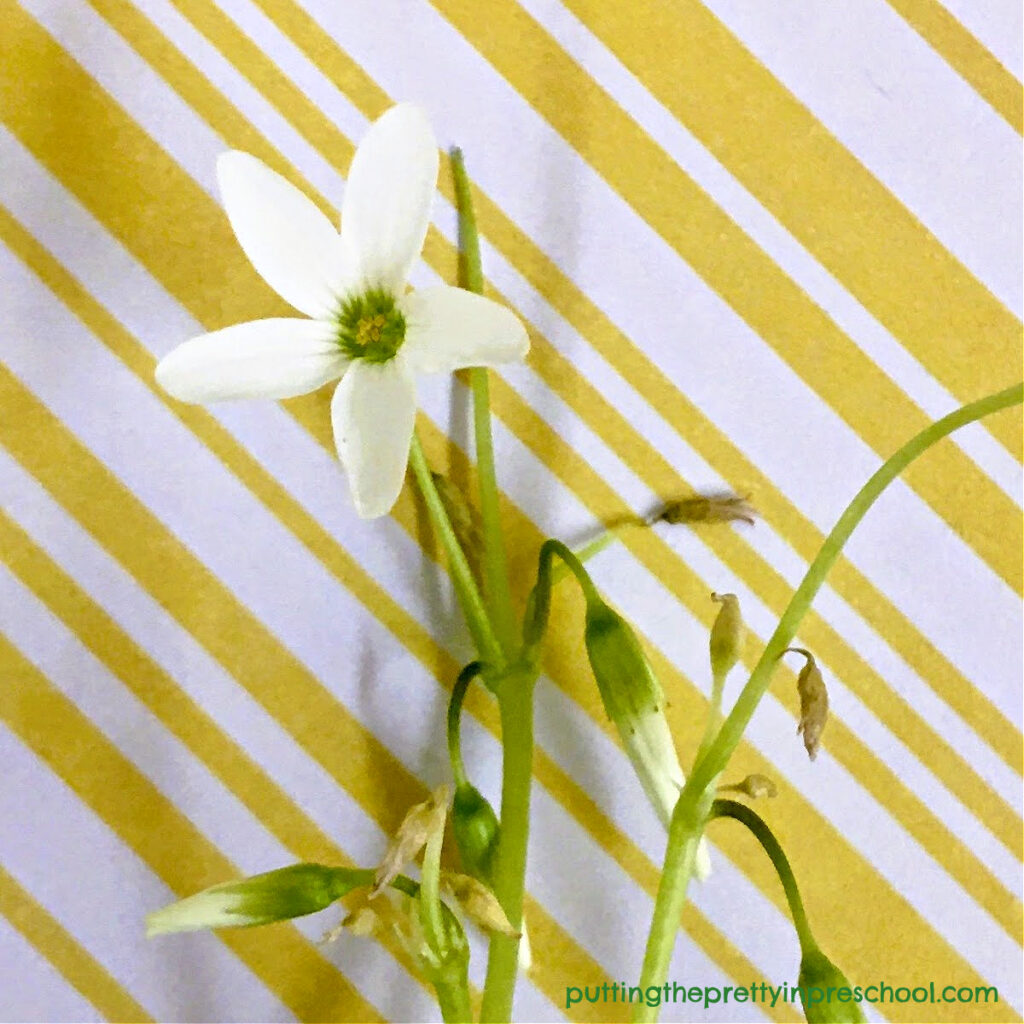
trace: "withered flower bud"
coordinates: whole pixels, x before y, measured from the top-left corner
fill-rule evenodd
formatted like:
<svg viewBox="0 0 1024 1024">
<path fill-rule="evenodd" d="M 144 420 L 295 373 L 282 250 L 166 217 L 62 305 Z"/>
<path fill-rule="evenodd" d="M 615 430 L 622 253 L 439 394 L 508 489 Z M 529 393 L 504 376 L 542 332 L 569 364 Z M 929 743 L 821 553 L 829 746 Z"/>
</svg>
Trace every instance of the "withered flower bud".
<svg viewBox="0 0 1024 1024">
<path fill-rule="evenodd" d="M 798 676 L 797 682 L 801 714 L 797 732 L 802 735 L 805 747 L 810 758 L 814 760 L 820 744 L 821 736 L 826 725 L 829 711 L 829 704 L 827 690 L 821 673 L 812 654 L 807 650 L 800 648 L 789 648 L 784 653 L 798 653 L 806 658 L 805 663 Z"/>
<path fill-rule="evenodd" d="M 754 525 L 756 513 L 754 509 L 749 503 L 748 496 L 742 497 L 729 493 L 719 493 L 707 495 L 696 495 L 667 504 L 654 521 L 662 521 L 672 524 L 712 524 L 739 521 Z"/>
<path fill-rule="evenodd" d="M 521 933 L 513 927 L 496 897 L 488 886 L 469 875 L 451 872 L 442 872 L 441 877 L 442 890 L 467 917 L 490 934 L 497 933 L 513 938 L 519 938 Z"/>
<path fill-rule="evenodd" d="M 441 786 L 425 801 L 410 808 L 398 829 L 375 875 L 371 897 L 377 895 L 393 881 L 406 865 L 416 857 L 432 835 L 444 828 L 450 792 L 448 786 Z"/>
<path fill-rule="evenodd" d="M 729 785 L 719 786 L 719 792 L 736 792 L 753 799 L 776 797 L 778 792 L 777 787 L 771 778 L 759 773 L 753 773 L 744 778 L 741 782 Z"/>
</svg>

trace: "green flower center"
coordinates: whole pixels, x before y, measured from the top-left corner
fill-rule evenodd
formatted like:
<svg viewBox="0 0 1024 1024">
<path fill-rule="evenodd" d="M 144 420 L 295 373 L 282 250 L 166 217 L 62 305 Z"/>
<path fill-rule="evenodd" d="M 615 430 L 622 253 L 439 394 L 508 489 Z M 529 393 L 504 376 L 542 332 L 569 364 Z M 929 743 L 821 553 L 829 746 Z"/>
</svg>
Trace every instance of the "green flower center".
<svg viewBox="0 0 1024 1024">
<path fill-rule="evenodd" d="M 372 289 L 364 293 L 346 299 L 336 317 L 338 343 L 347 356 L 353 359 L 361 358 L 376 363 L 383 363 L 393 358 L 405 340 L 406 324 L 404 316 L 396 307 L 394 297 L 388 292 L 378 289 Z"/>
</svg>

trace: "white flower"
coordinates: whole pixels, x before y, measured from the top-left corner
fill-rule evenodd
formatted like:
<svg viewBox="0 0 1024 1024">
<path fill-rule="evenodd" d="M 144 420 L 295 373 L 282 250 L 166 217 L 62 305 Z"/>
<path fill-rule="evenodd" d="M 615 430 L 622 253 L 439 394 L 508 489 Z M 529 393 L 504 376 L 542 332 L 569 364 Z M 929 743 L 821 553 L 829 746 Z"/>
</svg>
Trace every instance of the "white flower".
<svg viewBox="0 0 1024 1024">
<path fill-rule="evenodd" d="M 348 474 L 358 515 L 369 519 L 389 513 L 402 488 L 416 418 L 415 373 L 449 372 L 468 366 L 492 366 L 522 359 L 529 348 L 523 324 L 508 309 L 468 291 L 444 285 L 406 293 L 407 278 L 421 250 L 429 223 L 438 169 L 438 149 L 424 113 L 413 105 L 394 106 L 372 125 L 353 158 L 343 200 L 340 235 L 312 201 L 248 153 L 230 152 L 218 159 L 217 173 L 226 210 L 239 243 L 257 271 L 279 295 L 311 319 L 274 318 L 241 324 L 191 339 L 167 355 L 156 368 L 157 382 L 176 399 L 197 403 L 246 398 L 284 399 L 310 392 L 341 377 L 330 407 L 337 452 Z"/>
</svg>

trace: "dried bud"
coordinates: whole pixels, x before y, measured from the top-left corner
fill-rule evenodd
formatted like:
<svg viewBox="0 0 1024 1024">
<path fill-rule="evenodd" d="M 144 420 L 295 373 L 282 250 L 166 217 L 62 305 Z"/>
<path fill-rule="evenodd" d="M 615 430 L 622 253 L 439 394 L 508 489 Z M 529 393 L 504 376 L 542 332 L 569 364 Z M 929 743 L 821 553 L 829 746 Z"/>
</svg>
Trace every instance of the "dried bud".
<svg viewBox="0 0 1024 1024">
<path fill-rule="evenodd" d="M 456 788 L 452 810 L 452 828 L 465 871 L 484 882 L 490 880 L 500 829 L 498 818 L 492 806 L 476 788 L 467 782 Z"/>
<path fill-rule="evenodd" d="M 713 677 L 717 680 L 723 680 L 742 657 L 746 634 L 737 597 L 730 593 L 720 595 L 712 592 L 711 599 L 722 606 L 711 629 L 710 640 L 710 657 Z"/>
<path fill-rule="evenodd" d="M 742 497 L 729 493 L 719 493 L 708 495 L 697 495 L 667 504 L 657 517 L 656 521 L 662 521 L 672 524 L 705 524 L 741 521 L 753 525 L 756 513 L 746 497 Z"/>
<path fill-rule="evenodd" d="M 298 864 L 212 887 L 147 915 L 147 936 L 204 929 L 261 925 L 308 915 L 326 908 L 363 882 L 356 871 L 314 864 Z"/>
<path fill-rule="evenodd" d="M 450 909 L 442 905 L 444 933 L 442 949 L 437 953 L 432 949 L 424 931 L 420 915 L 418 898 L 390 889 L 378 896 L 365 888 L 355 896 L 349 913 L 340 926 L 355 935 L 380 939 L 393 935 L 422 972 L 430 978 L 439 970 L 444 962 L 468 957 L 468 946 L 461 925 Z M 336 936 L 337 929 L 324 938 L 329 941 Z"/>
<path fill-rule="evenodd" d="M 442 872 L 441 879 L 442 892 L 474 922 L 489 933 L 497 933 L 513 938 L 520 938 L 520 933 L 511 924 L 495 895 L 484 883 L 468 875 L 450 872 Z"/>
<path fill-rule="evenodd" d="M 667 827 L 685 779 L 663 709 L 662 691 L 637 637 L 627 622 L 604 602 L 592 599 L 587 606 L 585 639 L 588 655 L 606 713 L 615 725 L 635 771 L 649 800 L 663 822 Z M 698 853 L 697 874 L 704 879 L 710 870 L 706 847 L 702 844 Z"/>
<path fill-rule="evenodd" d="M 789 648 L 784 653 L 797 653 L 803 655 L 806 661 L 798 676 L 797 684 L 801 708 L 801 715 L 797 734 L 802 734 L 805 747 L 809 756 L 813 761 L 820 745 L 821 736 L 827 722 L 829 707 L 827 690 L 821 673 L 813 656 L 807 650 L 800 648 Z"/>
<path fill-rule="evenodd" d="M 773 780 L 762 774 L 755 773 L 748 776 L 740 782 L 735 784 L 720 786 L 718 791 L 725 792 L 736 792 L 744 795 L 752 799 L 776 797 L 778 790 Z"/>
<path fill-rule="evenodd" d="M 798 983 L 806 1020 L 811 1024 L 860 1024 L 866 1020 L 859 1003 L 853 1000 L 853 987 L 843 973 L 815 946 L 804 953 L 800 967 Z"/>
<path fill-rule="evenodd" d="M 419 853 L 431 835 L 443 830 L 449 801 L 449 788 L 441 785 L 426 802 L 415 805 L 408 811 L 376 872 L 371 897 L 380 893 Z"/>
</svg>

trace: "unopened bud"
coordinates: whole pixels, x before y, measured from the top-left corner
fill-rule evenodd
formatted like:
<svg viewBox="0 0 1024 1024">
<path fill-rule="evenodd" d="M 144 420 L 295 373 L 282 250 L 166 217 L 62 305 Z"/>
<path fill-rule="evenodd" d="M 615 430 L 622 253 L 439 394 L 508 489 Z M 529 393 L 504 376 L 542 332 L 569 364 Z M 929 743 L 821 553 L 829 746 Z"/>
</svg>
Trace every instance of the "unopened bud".
<svg viewBox="0 0 1024 1024">
<path fill-rule="evenodd" d="M 147 936 L 204 929 L 262 925 L 303 916 L 323 910 L 363 882 L 356 871 L 313 864 L 297 864 L 288 867 L 212 887 L 147 915 Z"/>
<path fill-rule="evenodd" d="M 657 515 L 657 521 L 662 521 L 672 524 L 705 524 L 741 521 L 754 525 L 756 513 L 746 497 L 741 497 L 728 492 L 708 495 L 696 495 L 670 503 Z"/>
<path fill-rule="evenodd" d="M 718 680 L 723 680 L 742 657 L 746 634 L 738 600 L 735 594 L 721 594 L 713 593 L 710 599 L 722 605 L 712 627 L 710 637 L 710 657 L 713 677 Z"/>
<path fill-rule="evenodd" d="M 465 783 L 456 788 L 452 810 L 452 829 L 460 854 L 463 866 L 467 873 L 483 881 L 490 880 L 500 829 L 498 818 L 492 806 L 482 794 L 471 784 Z"/>
<path fill-rule="evenodd" d="M 816 946 L 803 954 L 798 979 L 798 984 L 806 1020 L 811 1024 L 860 1024 L 866 1020 L 859 1003 L 853 1000 L 854 989 L 843 973 Z"/>
<path fill-rule="evenodd" d="M 606 713 L 616 727 L 628 756 L 647 796 L 663 823 L 667 827 L 685 779 L 663 709 L 663 696 L 661 688 L 634 632 L 624 619 L 602 601 L 590 600 L 587 607 L 585 639 L 588 655 Z M 698 852 L 697 875 L 706 878 L 710 868 L 706 847 L 702 842 Z"/>
<path fill-rule="evenodd" d="M 798 653 L 805 657 L 805 663 L 798 676 L 797 685 L 800 702 L 800 719 L 797 732 L 803 736 L 804 745 L 811 760 L 815 759 L 820 743 L 822 733 L 828 720 L 829 706 L 827 690 L 821 673 L 812 654 L 807 650 L 800 648 L 790 648 L 783 653 Z"/>
<path fill-rule="evenodd" d="M 405 816 L 375 875 L 371 896 L 377 895 L 418 855 L 430 837 L 444 828 L 450 789 L 446 786 L 441 786 L 424 802 L 413 806 Z"/>
<path fill-rule="evenodd" d="M 752 799 L 767 798 L 773 798 L 777 796 L 777 787 L 773 780 L 762 774 L 753 773 L 749 775 L 739 783 L 720 786 L 718 791 L 725 792 L 735 792 L 743 794 Z"/>
</svg>

